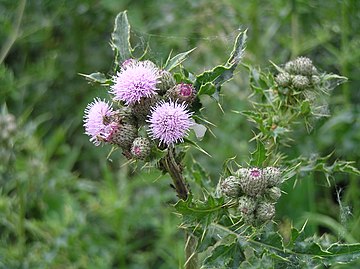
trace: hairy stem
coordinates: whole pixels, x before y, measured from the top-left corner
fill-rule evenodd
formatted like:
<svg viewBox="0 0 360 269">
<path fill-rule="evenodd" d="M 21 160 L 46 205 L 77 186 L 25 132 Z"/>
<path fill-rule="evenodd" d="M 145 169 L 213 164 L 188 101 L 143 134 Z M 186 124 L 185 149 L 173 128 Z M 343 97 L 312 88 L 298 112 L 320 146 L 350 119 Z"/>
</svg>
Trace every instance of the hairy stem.
<svg viewBox="0 0 360 269">
<path fill-rule="evenodd" d="M 182 170 L 180 166 L 176 161 L 174 155 L 174 149 L 175 148 L 171 147 L 168 149 L 168 153 L 162 161 L 165 168 L 171 177 L 173 181 L 173 185 L 177 193 L 177 196 L 185 201 L 188 197 L 189 192 L 188 187 L 182 175 Z"/>
<path fill-rule="evenodd" d="M 176 162 L 174 154 L 174 148 L 169 146 L 167 155 L 162 159 L 162 163 L 166 170 L 172 178 L 173 185 L 179 198 L 185 201 L 188 197 L 190 192 L 188 186 L 183 177 L 182 172 L 181 166 Z M 190 233 L 185 231 L 185 256 L 186 260 L 184 268 L 187 269 L 197 269 L 198 265 L 197 263 L 198 259 L 197 254 L 195 250 L 197 243 L 197 238 Z"/>
</svg>

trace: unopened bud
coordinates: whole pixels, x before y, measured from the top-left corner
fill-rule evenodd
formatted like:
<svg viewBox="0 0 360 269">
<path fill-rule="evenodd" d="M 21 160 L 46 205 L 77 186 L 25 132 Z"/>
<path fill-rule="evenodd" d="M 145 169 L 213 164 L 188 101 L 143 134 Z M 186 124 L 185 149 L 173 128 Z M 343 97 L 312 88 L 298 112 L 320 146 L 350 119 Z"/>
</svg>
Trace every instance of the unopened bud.
<svg viewBox="0 0 360 269">
<path fill-rule="evenodd" d="M 169 72 L 165 70 L 161 70 L 160 73 L 160 77 L 158 85 L 157 83 L 157 88 L 159 89 L 158 93 L 161 95 L 165 94 L 166 92 L 175 86 L 176 82 L 172 74 Z"/>
<path fill-rule="evenodd" d="M 134 140 L 137 136 L 137 129 L 134 125 L 126 123 L 118 125 L 109 139 L 109 142 L 115 144 L 124 149 L 129 150 Z"/>
<path fill-rule="evenodd" d="M 284 68 L 287 73 L 294 74 L 295 69 L 294 68 L 294 62 L 292 61 L 290 61 L 286 63 Z"/>
<path fill-rule="evenodd" d="M 237 198 L 240 194 L 241 191 L 238 178 L 234 176 L 230 176 L 221 181 L 219 187 L 220 189 L 220 193 L 228 197 Z"/>
<path fill-rule="evenodd" d="M 181 84 L 178 84 L 169 90 L 168 91 L 165 96 L 167 98 L 169 98 L 173 100 L 177 100 L 179 102 L 186 102 L 187 104 L 191 104 L 194 100 L 196 96 L 196 92 L 194 87 L 192 86 L 194 85 L 183 83 L 179 83 Z"/>
<path fill-rule="evenodd" d="M 238 205 L 238 210 L 240 211 L 242 216 L 246 215 L 253 214 L 256 208 L 257 204 L 256 200 L 252 197 L 246 196 L 241 196 L 238 201 L 239 207 Z"/>
<path fill-rule="evenodd" d="M 132 156 L 134 159 L 143 160 L 144 160 L 149 156 L 151 148 L 150 147 L 150 143 L 148 139 L 143 137 L 136 137 L 132 144 L 131 151 Z"/>
<path fill-rule="evenodd" d="M 313 67 L 314 67 L 311 60 L 309 58 L 305 57 L 298 57 L 293 61 L 294 63 L 293 69 L 296 74 L 301 75 L 307 76 L 312 75 L 313 71 Z"/>
<path fill-rule="evenodd" d="M 308 78 L 305 76 L 301 75 L 297 75 L 293 77 L 292 83 L 295 88 L 299 90 L 303 90 L 309 87 L 310 86 L 310 82 Z"/>
<path fill-rule="evenodd" d="M 263 169 L 263 174 L 267 181 L 267 186 L 269 187 L 278 186 L 282 183 L 281 172 L 279 168 L 277 167 L 267 167 Z"/>
<path fill-rule="evenodd" d="M 267 189 L 266 189 L 265 193 L 266 195 L 271 201 L 276 202 L 281 196 L 281 189 L 277 187 L 272 187 Z"/>
<path fill-rule="evenodd" d="M 271 220 L 275 215 L 275 208 L 274 204 L 267 202 L 263 201 L 258 204 L 258 205 L 255 212 L 255 215 L 258 221 L 265 222 Z"/>
<path fill-rule="evenodd" d="M 291 76 L 290 74 L 286 72 L 281 72 L 283 73 L 279 73 L 275 78 L 276 83 L 280 86 L 283 87 L 289 86 L 291 83 Z"/>
</svg>

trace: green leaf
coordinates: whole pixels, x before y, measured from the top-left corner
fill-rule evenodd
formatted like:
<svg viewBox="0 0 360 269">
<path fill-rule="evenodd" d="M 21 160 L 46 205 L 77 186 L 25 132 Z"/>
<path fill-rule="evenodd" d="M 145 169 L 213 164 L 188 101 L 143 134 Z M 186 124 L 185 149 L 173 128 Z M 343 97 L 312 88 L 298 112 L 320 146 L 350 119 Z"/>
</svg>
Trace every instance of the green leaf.
<svg viewBox="0 0 360 269">
<path fill-rule="evenodd" d="M 206 83 L 214 81 L 217 77 L 218 78 L 227 68 L 221 65 L 217 66 L 211 70 L 206 71 L 199 75 L 198 75 L 196 80 L 195 87 L 198 85 L 206 84 Z"/>
<path fill-rule="evenodd" d="M 204 260 L 204 264 L 202 268 L 208 268 L 206 269 L 215 268 L 222 268 L 226 269 L 231 268 L 239 268 L 240 264 L 244 259 L 244 255 L 241 249 L 241 247 L 237 240 L 236 236 L 232 235 L 228 235 L 228 236 L 224 238 L 220 244 L 216 246 L 208 257 Z"/>
<path fill-rule="evenodd" d="M 116 63 L 120 63 L 132 57 L 132 50 L 130 42 L 130 27 L 127 16 L 127 11 L 123 11 L 118 14 L 115 19 L 114 29 L 112 35 L 112 45 L 114 49 L 115 47 L 116 53 Z"/>
<path fill-rule="evenodd" d="M 210 223 L 214 221 L 219 217 L 225 214 L 224 202 L 224 198 L 213 198 L 212 196 L 208 196 L 206 201 L 193 201 L 193 197 L 190 195 L 186 201 L 180 200 L 174 206 L 177 212 L 181 214 L 183 218 L 183 226 L 195 226 L 200 223 L 206 227 L 211 224 Z"/>
<path fill-rule="evenodd" d="M 311 112 L 310 103 L 308 100 L 306 100 L 302 102 L 301 105 L 301 112 L 303 115 L 307 115 Z"/>
<path fill-rule="evenodd" d="M 210 95 L 211 96 L 216 92 L 216 88 L 214 84 L 212 82 L 208 82 L 205 84 L 200 86 L 200 88 L 197 93 L 198 96 L 206 94 L 206 95 Z"/>
<path fill-rule="evenodd" d="M 252 159 L 250 163 L 252 165 L 257 167 L 261 167 L 267 156 L 266 155 L 266 150 L 265 146 L 261 141 L 257 140 L 257 146 L 256 150 L 252 153 Z"/>
<path fill-rule="evenodd" d="M 168 59 L 165 64 L 164 69 L 168 71 L 170 71 L 179 65 L 184 61 L 185 61 L 189 54 L 195 50 L 197 48 L 194 48 L 190 50 L 182 53 L 178 54 L 170 59 L 170 56 Z"/>
<path fill-rule="evenodd" d="M 327 258 L 324 262 L 324 264 L 330 266 L 328 265 L 340 264 L 338 263 L 344 264 L 349 263 L 360 258 L 360 243 L 355 243 L 357 244 L 334 244 L 330 246 L 327 250 L 330 254 L 325 258 Z"/>
<path fill-rule="evenodd" d="M 106 78 L 106 77 L 103 73 L 97 72 L 90 74 L 89 75 L 80 73 L 78 74 L 84 77 L 91 82 L 95 83 L 104 84 L 108 85 L 110 82 L 110 80 Z"/>
</svg>

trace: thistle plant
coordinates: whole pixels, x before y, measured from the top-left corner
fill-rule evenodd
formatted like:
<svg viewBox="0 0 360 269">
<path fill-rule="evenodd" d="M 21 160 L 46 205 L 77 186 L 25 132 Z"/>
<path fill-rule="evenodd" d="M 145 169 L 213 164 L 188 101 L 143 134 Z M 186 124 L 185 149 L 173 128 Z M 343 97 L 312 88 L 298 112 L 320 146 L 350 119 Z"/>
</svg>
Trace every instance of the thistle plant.
<svg viewBox="0 0 360 269">
<path fill-rule="evenodd" d="M 135 162 L 141 162 L 160 170 L 171 178 L 173 187 L 179 199 L 173 208 L 183 217 L 181 227 L 185 232 L 185 268 L 244 268 L 252 264 L 251 268 L 308 268 L 323 265 L 327 266 L 340 262 L 347 263 L 360 257 L 360 244 L 341 244 L 335 241 L 327 245 L 319 238 L 312 240 L 306 239 L 302 230 L 291 227 L 288 236 L 280 233 L 277 227 L 276 206 L 282 194 L 282 184 L 291 178 L 300 176 L 302 172 L 321 171 L 329 178 L 333 172 L 344 172 L 360 175 L 359 171 L 346 161 L 337 161 L 330 165 L 326 164 L 330 156 L 310 160 L 303 157 L 289 158 L 284 149 L 293 143 L 292 134 L 302 121 L 310 132 L 315 119 L 329 115 L 322 112 L 326 106 L 325 96 L 330 94 L 334 84 L 346 81 L 344 77 L 319 71 L 308 57 L 299 57 L 284 64 L 273 64 L 272 71 L 264 72 L 242 62 L 246 43 L 247 31 L 239 31 L 229 58 L 226 62 L 200 74 L 193 74 L 182 65 L 192 50 L 168 57 L 164 65 L 157 65 L 153 59 L 146 59 L 146 53 L 136 59 L 130 40 L 130 28 L 126 12 L 122 12 L 116 17 L 111 46 L 115 53 L 113 76 L 108 77 L 101 73 L 84 75 L 90 82 L 102 84 L 109 93 L 109 99 L 96 99 L 86 107 L 84 115 L 84 129 L 91 142 L 96 146 L 109 144 L 120 149 L 125 157 Z M 248 162 L 238 164 L 233 159 L 225 160 L 222 173 L 213 185 L 205 184 L 206 173 L 199 165 L 185 166 L 184 158 L 189 147 L 194 147 L 205 153 L 198 143 L 190 139 L 188 134 L 195 133 L 195 137 L 202 137 L 210 120 L 203 118 L 201 96 L 208 95 L 217 102 L 224 83 L 231 79 L 240 63 L 249 71 L 253 109 L 239 112 L 255 125 L 254 136 L 250 142 L 256 149 L 248 154 Z M 197 184 L 204 196 L 197 198 L 190 188 L 189 182 Z M 192 182 L 192 176 L 196 173 L 201 175 L 200 181 Z M 271 264 L 265 267 L 260 264 Z"/>
</svg>

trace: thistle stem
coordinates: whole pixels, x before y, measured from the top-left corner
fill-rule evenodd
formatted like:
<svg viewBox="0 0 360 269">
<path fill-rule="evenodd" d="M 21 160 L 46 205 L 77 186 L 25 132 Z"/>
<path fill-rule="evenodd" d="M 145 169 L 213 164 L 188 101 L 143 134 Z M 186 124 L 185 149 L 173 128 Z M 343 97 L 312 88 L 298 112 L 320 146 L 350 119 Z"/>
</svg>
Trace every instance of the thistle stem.
<svg viewBox="0 0 360 269">
<path fill-rule="evenodd" d="M 190 192 L 188 186 L 185 181 L 182 174 L 182 170 L 179 164 L 175 161 L 174 151 L 175 151 L 173 147 L 169 147 L 167 155 L 162 159 L 162 163 L 166 170 L 172 178 L 173 185 L 179 198 L 185 201 L 188 197 Z M 195 250 L 197 243 L 197 238 L 189 232 L 187 230 L 185 233 L 185 262 L 184 269 L 198 269 L 198 256 Z"/>
</svg>

